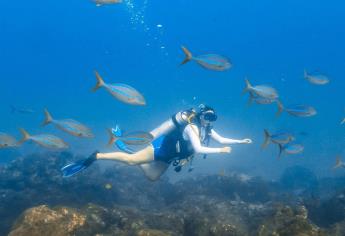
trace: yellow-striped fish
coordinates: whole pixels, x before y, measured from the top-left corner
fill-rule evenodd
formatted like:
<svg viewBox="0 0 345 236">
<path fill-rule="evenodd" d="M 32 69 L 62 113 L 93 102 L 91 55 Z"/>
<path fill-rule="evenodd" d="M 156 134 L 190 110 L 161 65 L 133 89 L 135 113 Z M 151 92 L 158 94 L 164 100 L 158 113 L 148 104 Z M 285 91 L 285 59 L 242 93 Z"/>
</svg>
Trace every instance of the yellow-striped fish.
<svg viewBox="0 0 345 236">
<path fill-rule="evenodd" d="M 325 85 L 329 83 L 330 81 L 328 77 L 324 75 L 318 74 L 308 74 L 306 70 L 304 70 L 304 78 L 311 83 L 317 85 Z"/>
<path fill-rule="evenodd" d="M 336 163 L 334 167 L 332 168 L 336 169 L 341 168 L 345 168 L 345 163 L 342 161 L 340 156 L 337 156 L 336 161 Z"/>
<path fill-rule="evenodd" d="M 263 98 L 272 100 L 276 100 L 279 96 L 277 91 L 275 88 L 265 85 L 259 85 L 253 86 L 247 78 L 245 78 L 246 87 L 245 88 L 243 92 L 245 92 L 243 93 L 249 92 L 251 96 L 257 96 Z"/>
<path fill-rule="evenodd" d="M 129 85 L 117 83 L 117 84 L 106 84 L 97 71 L 95 71 L 97 82 L 96 86 L 92 90 L 95 91 L 102 87 L 104 87 L 112 96 L 121 101 L 128 104 L 134 105 L 138 105 L 142 106 L 147 104 L 144 98 L 137 90 L 130 86 Z"/>
<path fill-rule="evenodd" d="M 53 119 L 51 115 L 46 108 L 44 111 L 45 115 L 45 119 L 42 125 L 46 125 L 51 123 L 55 125 L 57 128 L 70 134 L 74 136 L 80 137 L 91 138 L 93 137 L 93 134 L 91 130 L 87 127 L 79 122 L 72 119 L 68 119 L 58 120 Z"/>
<path fill-rule="evenodd" d="M 30 140 L 44 147 L 54 149 L 63 149 L 68 148 L 68 144 L 61 139 L 53 135 L 45 134 L 36 135 L 32 136 L 25 130 L 24 129 L 20 129 L 20 133 L 21 132 L 23 136 L 22 139 L 19 143 L 20 144 Z"/>
<path fill-rule="evenodd" d="M 122 3 L 122 0 L 94 0 L 94 1 L 96 5 L 97 6 L 108 5 Z"/>
<path fill-rule="evenodd" d="M 15 138 L 7 134 L 3 133 L 0 132 L 0 148 L 4 148 L 15 147 L 17 146 L 17 142 Z"/>
<path fill-rule="evenodd" d="M 314 116 L 318 113 L 317 112 L 315 108 L 311 106 L 301 105 L 291 105 L 286 107 L 279 101 L 277 101 L 278 109 L 277 113 L 275 114 L 278 116 L 284 111 L 285 111 L 291 115 L 298 117 L 309 117 Z"/>
<path fill-rule="evenodd" d="M 204 68 L 217 71 L 224 71 L 229 69 L 233 66 L 232 65 L 229 59 L 223 56 L 216 54 L 208 54 L 197 56 L 193 56 L 191 52 L 185 47 L 182 47 L 182 49 L 185 54 L 185 58 L 181 65 L 185 64 L 190 61 L 193 60 L 197 63 Z"/>
<path fill-rule="evenodd" d="M 105 189 L 109 190 L 112 189 L 112 185 L 108 183 L 104 185 Z"/>
</svg>

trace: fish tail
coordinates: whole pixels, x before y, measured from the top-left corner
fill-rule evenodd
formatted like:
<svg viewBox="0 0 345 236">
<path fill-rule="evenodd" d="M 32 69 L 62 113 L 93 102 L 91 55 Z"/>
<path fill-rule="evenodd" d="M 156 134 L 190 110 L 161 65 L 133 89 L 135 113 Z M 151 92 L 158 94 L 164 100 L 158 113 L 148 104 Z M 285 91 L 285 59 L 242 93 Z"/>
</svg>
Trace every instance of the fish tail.
<svg viewBox="0 0 345 236">
<path fill-rule="evenodd" d="M 308 76 L 308 74 L 306 69 L 304 69 L 304 78 L 307 78 Z"/>
<path fill-rule="evenodd" d="M 278 100 L 277 99 L 278 112 L 277 110 L 276 116 L 281 116 L 279 115 L 283 112 L 284 108 L 282 103 Z"/>
<path fill-rule="evenodd" d="M 110 146 L 111 146 L 114 142 L 115 144 L 116 138 L 112 132 L 112 129 L 107 129 L 109 136 L 109 140 L 107 145 Z"/>
<path fill-rule="evenodd" d="M 18 142 L 18 145 L 20 145 L 26 141 L 30 139 L 30 135 L 25 129 L 21 128 L 19 129 L 22 135 L 22 139 Z"/>
<path fill-rule="evenodd" d="M 114 128 L 110 129 L 108 129 L 108 131 L 110 138 L 108 142 L 108 144 L 109 146 L 116 142 L 120 136 L 121 138 L 122 136 L 122 131 L 117 124 L 114 130 Z"/>
<path fill-rule="evenodd" d="M 114 128 L 111 130 L 114 136 L 117 137 L 122 137 L 122 131 L 118 125 L 117 126 L 116 124 L 115 129 Z"/>
<path fill-rule="evenodd" d="M 336 161 L 336 163 L 334 167 L 332 168 L 336 169 L 341 167 L 342 166 L 342 162 L 340 156 L 337 156 Z"/>
<path fill-rule="evenodd" d="M 284 150 L 284 148 L 282 144 L 279 144 L 279 153 L 277 159 L 280 159 L 282 154 Z"/>
<path fill-rule="evenodd" d="M 104 86 L 105 82 L 104 84 L 104 81 L 97 71 L 95 71 L 95 75 L 97 80 L 97 82 L 95 86 L 92 90 L 93 92 L 97 91 L 100 87 Z"/>
<path fill-rule="evenodd" d="M 264 135 L 265 137 L 263 145 L 262 143 L 262 148 L 266 148 L 267 146 L 270 142 L 270 135 L 268 131 L 269 130 L 264 129 Z"/>
<path fill-rule="evenodd" d="M 252 105 L 253 102 L 255 98 L 254 97 L 252 93 L 250 93 L 247 104 L 248 106 Z"/>
<path fill-rule="evenodd" d="M 53 120 L 52 116 L 51 115 L 47 109 L 44 109 L 45 118 L 43 123 L 42 124 L 43 126 L 48 124 L 52 122 Z"/>
<path fill-rule="evenodd" d="M 185 54 L 185 58 L 180 65 L 181 65 L 185 64 L 191 60 L 192 60 L 192 53 L 185 47 L 183 46 L 181 47 L 183 51 Z"/>
<path fill-rule="evenodd" d="M 245 81 L 246 85 L 243 91 L 243 94 L 249 91 L 252 86 L 250 83 L 250 82 L 247 77 L 245 77 Z"/>
<path fill-rule="evenodd" d="M 116 125 L 115 130 L 113 127 L 110 131 L 109 129 L 110 136 L 111 135 L 109 143 L 109 145 L 112 145 L 114 142 L 118 149 L 127 153 L 131 154 L 135 153 L 135 151 L 127 146 L 121 139 L 120 141 L 120 137 L 122 137 L 122 130 L 118 127 L 120 126 Z"/>
</svg>

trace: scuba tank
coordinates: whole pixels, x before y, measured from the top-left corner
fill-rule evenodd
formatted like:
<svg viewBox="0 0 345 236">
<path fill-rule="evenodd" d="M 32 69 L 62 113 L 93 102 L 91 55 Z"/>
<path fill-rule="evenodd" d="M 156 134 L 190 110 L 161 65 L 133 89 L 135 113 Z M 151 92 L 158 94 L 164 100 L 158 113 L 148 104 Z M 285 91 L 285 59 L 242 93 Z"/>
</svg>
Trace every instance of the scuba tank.
<svg viewBox="0 0 345 236">
<path fill-rule="evenodd" d="M 191 109 L 190 109 L 176 113 L 177 114 L 173 115 L 171 119 L 177 128 L 183 128 L 187 125 L 191 123 L 192 123 L 193 119 L 195 118 L 197 113 L 196 112 L 192 107 Z"/>
<path fill-rule="evenodd" d="M 196 116 L 196 111 L 193 109 L 188 109 L 188 110 L 177 112 L 176 114 L 172 115 L 169 119 L 164 122 L 158 127 L 152 131 L 151 132 L 154 138 L 155 139 L 163 135 L 167 135 L 177 129 L 182 129 L 187 125 L 191 123 Z"/>
</svg>

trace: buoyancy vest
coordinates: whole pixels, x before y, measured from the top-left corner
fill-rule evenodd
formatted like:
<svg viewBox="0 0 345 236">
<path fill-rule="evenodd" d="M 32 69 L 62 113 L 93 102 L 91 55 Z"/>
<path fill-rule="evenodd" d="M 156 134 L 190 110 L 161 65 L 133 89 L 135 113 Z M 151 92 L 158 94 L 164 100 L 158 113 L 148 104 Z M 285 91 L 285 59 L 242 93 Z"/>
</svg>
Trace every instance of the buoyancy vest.
<svg viewBox="0 0 345 236">
<path fill-rule="evenodd" d="M 158 150 L 156 150 L 155 157 L 157 159 L 169 163 L 176 160 L 187 159 L 195 153 L 189 141 L 183 138 L 183 132 L 188 124 L 193 124 L 192 121 L 195 116 L 194 110 L 188 110 L 186 111 L 178 112 L 171 117 L 171 119 L 174 124 L 174 128 L 164 135 L 160 141 Z"/>
</svg>

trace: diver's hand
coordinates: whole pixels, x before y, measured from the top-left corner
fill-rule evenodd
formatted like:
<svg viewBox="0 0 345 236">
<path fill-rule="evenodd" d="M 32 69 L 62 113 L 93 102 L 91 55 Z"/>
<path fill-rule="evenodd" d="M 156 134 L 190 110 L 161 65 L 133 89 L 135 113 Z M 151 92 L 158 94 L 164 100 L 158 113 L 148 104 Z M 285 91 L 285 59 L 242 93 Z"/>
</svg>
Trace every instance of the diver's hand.
<svg viewBox="0 0 345 236">
<path fill-rule="evenodd" d="M 241 144 L 251 144 L 252 142 L 252 140 L 250 139 L 243 139 L 242 141 L 241 139 Z"/>
<path fill-rule="evenodd" d="M 231 147 L 225 147 L 221 148 L 221 153 L 231 153 L 232 149 Z"/>
</svg>

